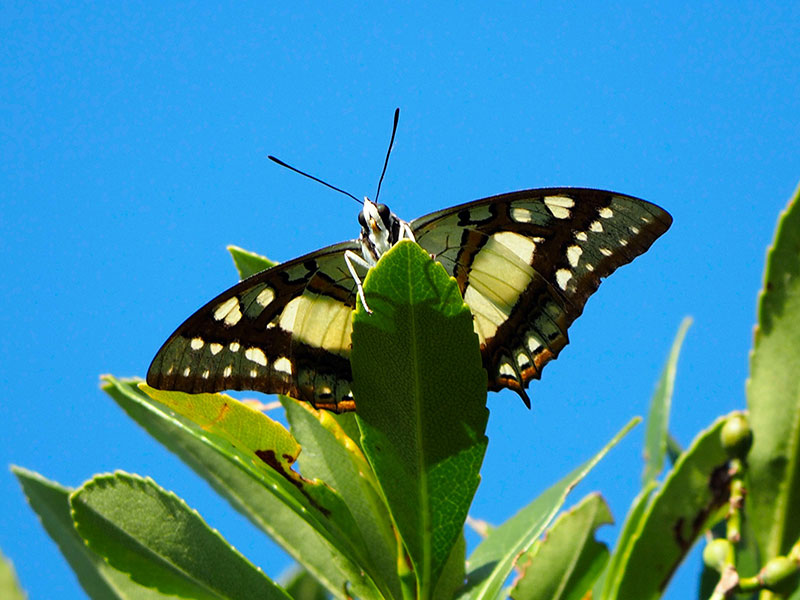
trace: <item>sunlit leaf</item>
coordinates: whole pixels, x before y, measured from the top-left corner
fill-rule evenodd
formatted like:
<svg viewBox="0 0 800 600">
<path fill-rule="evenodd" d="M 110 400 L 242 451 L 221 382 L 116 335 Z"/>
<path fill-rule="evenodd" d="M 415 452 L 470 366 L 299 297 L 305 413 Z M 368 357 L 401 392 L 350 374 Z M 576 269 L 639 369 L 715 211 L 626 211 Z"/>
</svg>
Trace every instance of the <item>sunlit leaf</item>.
<svg viewBox="0 0 800 600">
<path fill-rule="evenodd" d="M 376 474 L 415 570 L 421 599 L 429 598 L 455 543 L 460 538 L 468 509 L 479 481 L 479 471 L 487 443 L 484 433 L 488 416 L 486 405 L 487 383 L 470 311 L 461 298 L 455 281 L 415 243 L 402 242 L 393 247 L 369 273 L 365 282 L 366 297 L 374 314 L 367 314 L 361 306 L 354 317 L 352 362 L 355 394 L 363 448 Z"/>
<path fill-rule="evenodd" d="M 760 294 L 758 306 L 758 321 L 751 358 L 751 370 L 747 388 L 747 401 L 753 436 L 753 446 L 749 456 L 747 508 L 763 560 L 786 553 L 800 536 L 800 406 L 800 187 L 779 220 L 775 239 L 768 253 L 764 288 Z"/>
</svg>

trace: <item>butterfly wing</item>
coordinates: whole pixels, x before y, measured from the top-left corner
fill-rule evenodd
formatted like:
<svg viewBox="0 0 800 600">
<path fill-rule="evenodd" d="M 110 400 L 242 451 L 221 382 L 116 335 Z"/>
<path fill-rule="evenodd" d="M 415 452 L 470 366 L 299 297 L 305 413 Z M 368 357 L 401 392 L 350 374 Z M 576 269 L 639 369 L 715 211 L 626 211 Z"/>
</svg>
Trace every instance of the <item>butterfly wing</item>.
<svg viewBox="0 0 800 600">
<path fill-rule="evenodd" d="M 442 263 L 455 279 L 473 315 L 491 390 L 512 389 L 530 406 L 525 388 L 531 379 L 538 379 L 545 364 L 554 359 L 568 342 L 567 328 L 581 313 L 588 298 L 599 286 L 600 280 L 646 251 L 655 240 L 669 228 L 673 218 L 661 208 L 639 199 L 606 191 L 575 188 L 554 188 L 522 191 L 487 198 L 430 214 L 415 220 L 410 224 L 418 243 Z"/>
<path fill-rule="evenodd" d="M 351 313 L 355 305 L 356 285 L 347 268 L 344 258 L 345 251 L 360 249 L 356 241 L 334 245 L 256 274 L 217 296 L 185 321 L 162 346 L 148 370 L 147 381 L 152 387 L 193 393 L 214 392 L 232 389 L 284 394 L 306 401 L 317 407 L 340 412 L 354 409 L 349 358 L 351 345 Z"/>
</svg>

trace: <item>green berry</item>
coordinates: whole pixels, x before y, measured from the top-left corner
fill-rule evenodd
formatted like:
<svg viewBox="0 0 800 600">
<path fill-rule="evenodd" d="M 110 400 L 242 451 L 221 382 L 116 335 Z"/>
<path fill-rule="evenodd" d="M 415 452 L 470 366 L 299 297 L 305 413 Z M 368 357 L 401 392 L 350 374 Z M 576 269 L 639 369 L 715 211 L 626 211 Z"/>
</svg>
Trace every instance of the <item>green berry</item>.
<svg viewBox="0 0 800 600">
<path fill-rule="evenodd" d="M 733 556 L 733 546 L 726 538 L 717 538 L 708 543 L 703 550 L 703 560 L 707 567 L 722 573 L 723 568 L 730 563 Z"/>
<path fill-rule="evenodd" d="M 723 426 L 720 437 L 723 447 L 730 458 L 744 459 L 747 455 L 752 445 L 753 439 L 752 431 L 746 416 L 742 413 L 736 413 L 729 418 Z"/>
</svg>

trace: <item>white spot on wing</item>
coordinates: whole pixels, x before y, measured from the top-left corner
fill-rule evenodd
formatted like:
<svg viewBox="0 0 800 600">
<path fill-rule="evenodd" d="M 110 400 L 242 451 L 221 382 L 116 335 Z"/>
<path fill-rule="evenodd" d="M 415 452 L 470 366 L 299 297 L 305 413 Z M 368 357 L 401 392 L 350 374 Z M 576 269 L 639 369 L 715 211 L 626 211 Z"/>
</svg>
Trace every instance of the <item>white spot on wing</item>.
<svg viewBox="0 0 800 600">
<path fill-rule="evenodd" d="M 256 298 L 256 302 L 263 307 L 267 306 L 272 302 L 275 297 L 274 291 L 271 288 L 267 287 L 259 293 Z"/>
<path fill-rule="evenodd" d="M 566 219 L 570 217 L 571 213 L 569 209 L 574 206 L 574 200 L 571 198 L 563 196 L 551 196 L 544 198 L 544 202 L 547 207 L 553 216 L 559 219 Z"/>
<path fill-rule="evenodd" d="M 559 286 L 562 290 L 566 290 L 567 285 L 569 281 L 572 277 L 572 272 L 567 269 L 560 269 L 556 271 L 556 280 Z"/>
<path fill-rule="evenodd" d="M 237 297 L 234 296 L 221 303 L 214 309 L 213 316 L 215 320 L 220 321 L 227 318 L 230 313 L 235 309 L 239 312 L 239 302 Z"/>
<path fill-rule="evenodd" d="M 210 374 L 210 370 L 206 369 L 208 370 L 203 371 L 202 376 L 202 378 L 207 380 L 209 378 Z"/>
<path fill-rule="evenodd" d="M 290 361 L 285 357 L 279 357 L 273 364 L 273 368 L 277 371 L 288 375 L 292 375 L 292 366 Z"/>
<path fill-rule="evenodd" d="M 527 335 L 527 341 L 526 339 L 528 349 L 531 354 L 535 353 L 542 345 L 540 340 L 532 333 Z"/>
<path fill-rule="evenodd" d="M 190 341 L 190 345 L 191 349 L 196 351 L 201 349 L 204 345 L 204 343 L 203 339 L 199 337 L 195 337 Z"/>
<path fill-rule="evenodd" d="M 223 377 L 227 378 L 231 376 L 233 369 L 232 365 L 227 365 L 223 371 Z"/>
<path fill-rule="evenodd" d="M 590 224 L 590 231 L 598 233 L 603 232 L 603 228 L 602 224 L 598 221 L 595 221 Z"/>
<path fill-rule="evenodd" d="M 184 377 L 188 377 L 190 374 L 191 370 L 192 369 L 188 366 L 184 369 L 183 374 Z"/>
<path fill-rule="evenodd" d="M 610 208 L 606 207 L 602 207 L 598 212 L 601 218 L 606 219 L 613 217 L 613 212 Z"/>
<path fill-rule="evenodd" d="M 640 230 L 637 226 L 631 225 L 629 228 L 630 231 L 634 234 L 638 234 Z"/>
<path fill-rule="evenodd" d="M 587 236 L 586 232 L 580 231 L 582 232 L 578 232 L 575 234 L 575 238 L 579 241 L 580 241 L 584 242 L 588 240 L 588 236 Z"/>
<path fill-rule="evenodd" d="M 529 223 L 533 221 L 533 216 L 532 212 L 528 209 L 519 207 L 515 207 L 511 209 L 511 217 L 515 222 L 522 223 Z"/>
<path fill-rule="evenodd" d="M 575 203 L 573 199 L 569 197 L 565 196 L 549 196 L 544 198 L 544 202 L 549 206 L 560 206 L 566 208 L 570 208 L 574 207 Z"/>
<path fill-rule="evenodd" d="M 576 245 L 572 245 L 567 250 L 567 257 L 569 262 L 572 267 L 577 267 L 578 263 L 583 252 L 582 248 Z"/>
<path fill-rule="evenodd" d="M 216 343 L 210 343 L 209 347 L 213 356 L 219 353 L 223 348 L 222 344 Z"/>
<path fill-rule="evenodd" d="M 224 320 L 224 324 L 227 326 L 232 326 L 237 324 L 241 319 L 242 315 L 238 301 L 236 305 L 227 315 Z"/>
<path fill-rule="evenodd" d="M 236 352 L 240 349 L 240 345 L 239 343 L 234 341 L 229 344 L 229 348 L 231 352 Z"/>
<path fill-rule="evenodd" d="M 498 370 L 499 374 L 510 377 L 516 380 L 516 374 L 512 366 L 509 363 L 505 362 L 500 364 Z"/>
<path fill-rule="evenodd" d="M 600 249 L 599 247 L 599 252 L 605 256 L 607 256 L 607 257 L 612 255 L 612 251 L 607 248 L 603 247 L 601 247 Z"/>
<path fill-rule="evenodd" d="M 267 366 L 267 359 L 264 352 L 260 348 L 254 347 L 250 347 L 245 350 L 245 358 L 251 361 L 259 364 L 263 366 Z"/>
</svg>

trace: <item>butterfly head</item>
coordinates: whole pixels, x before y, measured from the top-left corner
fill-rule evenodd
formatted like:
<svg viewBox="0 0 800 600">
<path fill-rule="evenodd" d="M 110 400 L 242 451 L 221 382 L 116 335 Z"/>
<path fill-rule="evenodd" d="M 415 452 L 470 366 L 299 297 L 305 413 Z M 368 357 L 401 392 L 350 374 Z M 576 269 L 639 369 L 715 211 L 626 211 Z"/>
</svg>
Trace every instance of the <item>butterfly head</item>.
<svg viewBox="0 0 800 600">
<path fill-rule="evenodd" d="M 359 214 L 358 219 L 361 226 L 361 234 L 360 239 L 370 255 L 377 261 L 380 256 L 394 245 L 399 239 L 402 222 L 385 204 L 375 203 L 365 197 L 362 210 Z"/>
</svg>

